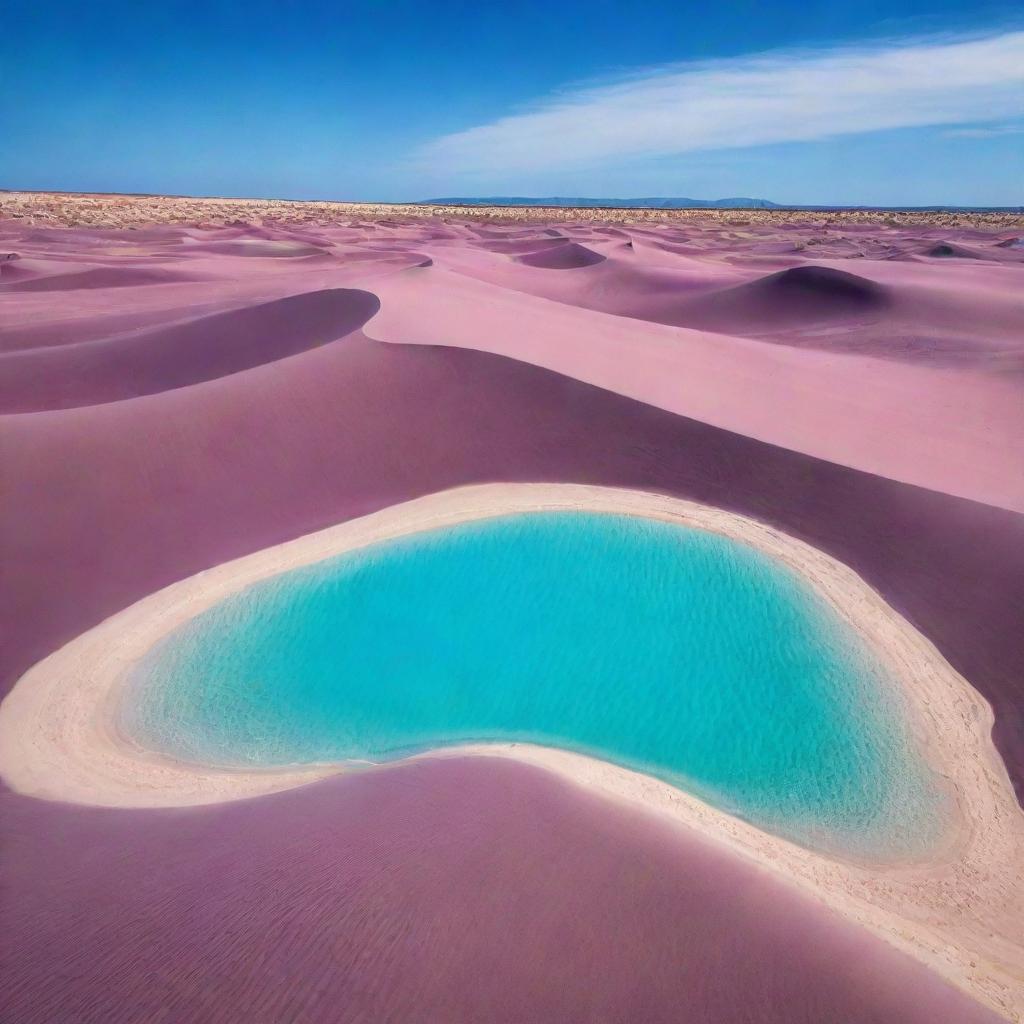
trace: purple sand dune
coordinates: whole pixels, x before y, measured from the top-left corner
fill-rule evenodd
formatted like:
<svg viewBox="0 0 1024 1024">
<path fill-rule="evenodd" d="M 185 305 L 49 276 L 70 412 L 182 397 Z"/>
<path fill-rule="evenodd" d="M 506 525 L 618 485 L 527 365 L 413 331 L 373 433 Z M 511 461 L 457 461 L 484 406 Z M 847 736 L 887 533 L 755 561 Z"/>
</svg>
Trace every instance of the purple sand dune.
<svg viewBox="0 0 1024 1024">
<path fill-rule="evenodd" d="M 538 236 L 529 237 L 513 236 L 482 241 L 475 243 L 475 247 L 494 252 L 512 255 L 534 253 L 546 249 L 558 249 L 566 244 L 566 239 L 562 237 Z"/>
<path fill-rule="evenodd" d="M 575 242 L 565 242 L 564 244 L 534 252 L 528 252 L 514 258 L 517 262 L 528 266 L 546 269 L 573 269 L 590 266 L 604 262 L 605 257 L 595 251 Z"/>
<path fill-rule="evenodd" d="M 1014 371 L 1024 366 L 1024 314 L 1014 291 L 975 295 L 976 282 L 969 288 L 954 286 L 944 291 L 898 280 L 891 284 L 828 266 L 809 264 L 755 274 L 699 255 L 695 249 L 668 263 L 651 257 L 666 250 L 660 245 L 640 240 L 640 248 L 613 247 L 614 256 L 584 275 L 537 274 L 511 265 L 482 264 L 464 256 L 455 264 L 461 272 L 496 285 L 583 308 L 661 324 L 710 330 L 807 349 L 864 355 L 927 365 Z M 874 272 L 886 276 L 875 259 Z"/>
<path fill-rule="evenodd" d="M 651 243 L 657 248 L 662 251 L 680 255 L 688 256 L 699 255 L 702 251 L 701 247 L 689 245 L 684 241 L 674 242 L 669 242 L 658 240 Z"/>
<path fill-rule="evenodd" d="M 606 803 L 538 770 L 495 760 L 467 759 L 422 763 L 330 781 L 274 797 L 197 810 L 131 812 L 62 807 L 9 798 L 3 816 L 11 837 L 0 856 L 6 876 L 21 879 L 45 874 L 48 886 L 0 895 L 4 923 L 0 946 L 7 982 L 0 991 L 0 1019 L 21 1024 L 132 1024 L 144 1020 L 223 1022 L 623 1022 L 709 1024 L 934 1024 L 993 1024 L 998 1019 L 915 963 L 747 864 L 632 811 Z"/>
<path fill-rule="evenodd" d="M 946 242 L 939 242 L 925 250 L 925 255 L 935 258 L 966 258 L 970 259 L 979 258 L 977 253 L 973 250 L 967 247 Z"/>
<path fill-rule="evenodd" d="M 149 311 L 129 308 L 122 312 L 104 313 L 24 324 L 7 324 L 0 321 L 0 353 L 76 344 L 83 342 L 112 340 L 114 336 L 142 330 L 149 327 L 169 326 L 168 321 L 193 317 L 209 311 L 205 307 L 197 308 L 190 306 L 170 313 L 165 307 Z M 222 307 L 224 302 L 217 302 L 217 306 Z"/>
<path fill-rule="evenodd" d="M 848 272 L 824 266 L 806 265 L 780 271 L 748 283 L 731 287 L 690 300 L 679 312 L 676 321 L 679 325 L 704 327 L 715 330 L 744 333 L 754 330 L 761 331 L 794 324 L 877 315 L 892 304 L 890 292 L 882 285 Z"/>
<path fill-rule="evenodd" d="M 181 271 L 172 270 L 126 267 L 104 267 L 66 274 L 58 274 L 6 283 L 6 279 L 0 279 L 0 292 L 65 291 L 80 289 L 94 289 L 119 288 L 147 284 L 161 284 L 194 280 L 193 276 Z"/>
<path fill-rule="evenodd" d="M 996 738 L 1018 790 L 1024 792 L 1024 632 L 1017 628 L 1024 595 L 1024 516 L 847 469 L 673 415 L 525 364 L 475 351 L 376 344 L 354 334 L 342 345 L 315 348 L 298 357 L 139 401 L 3 419 L 0 437 L 10 499 L 0 506 L 0 533 L 10 554 L 0 608 L 13 638 L 0 653 L 4 686 L 46 653 L 118 609 L 170 582 L 231 558 L 378 508 L 458 484 L 493 480 L 545 480 L 600 483 L 662 491 L 743 512 L 804 539 L 853 567 L 928 636 L 997 709 Z"/>
<path fill-rule="evenodd" d="M 967 239 L 963 241 L 953 241 L 941 240 L 923 250 L 923 255 L 933 259 L 950 259 L 973 260 L 992 262 L 1019 262 L 1022 258 L 1013 250 L 1014 246 L 1003 243 L 992 244 L 991 239 L 977 240 Z"/>
<path fill-rule="evenodd" d="M 241 309 L 98 341 L 0 354 L 0 412 L 20 412 L 94 405 L 179 388 L 273 362 L 342 337 L 363 326 L 379 307 L 378 299 L 366 291 L 331 289 L 302 294 Z"/>
<path fill-rule="evenodd" d="M 205 1021 L 548 1020 L 761 1022 L 992 1020 L 923 969 L 725 853 L 519 765 L 474 759 L 367 773 L 259 800 L 194 810 L 112 812 L 0 795 L 0 958 L 4 965 L 0 1020 L 116 1023 L 148 1018 Z M 996 739 L 1019 792 L 1024 793 L 1024 516 L 855 471 L 686 419 L 521 362 L 465 349 L 377 344 L 356 331 L 339 344 L 308 348 L 291 357 L 138 399 L 54 412 L 0 416 L 0 464 L 3 468 L 0 693 L 36 660 L 120 608 L 169 583 L 220 562 L 424 493 L 487 480 L 588 482 L 661 491 L 740 511 L 808 541 L 850 565 L 926 634 L 995 707 Z M 198 305 L 253 311 L 288 294 L 340 286 L 341 272 L 284 260 L 195 252 L 189 256 L 212 282 L 182 288 L 53 293 L 68 317 L 39 320 L 41 298 L 0 295 L 14 315 L 2 331 L 8 348 L 112 341 L 107 331 L 136 329 L 135 340 L 177 330 Z M 995 295 L 989 277 L 1014 267 L 923 260 L 886 266 L 885 286 L 903 291 L 903 275 L 949 273 L 981 312 Z M 692 225 L 685 234 L 707 267 L 685 267 L 702 286 L 727 283 L 738 242 L 721 229 Z M 476 252 L 520 275 L 556 280 L 561 302 L 574 301 L 575 282 L 604 274 L 611 260 L 584 275 L 558 275 Z M 431 247 L 426 223 L 400 226 L 435 261 L 474 232 L 455 224 Z M 199 382 L 209 352 L 185 343 L 173 370 Z M 407 272 L 362 251 L 339 255 L 360 274 Z M 10 246 L 32 259 L 58 239 L 73 250 L 75 231 L 31 243 L 13 232 Z M 636 275 L 621 287 L 640 296 L 634 315 L 651 315 L 660 285 L 639 286 Z M 754 233 L 759 242 L 806 241 L 807 230 Z M 892 233 L 899 252 L 921 251 L 923 234 Z M 324 238 L 358 244 L 350 227 L 322 227 Z M 368 224 L 360 227 L 377 244 L 400 232 Z M 283 343 L 254 324 L 262 350 Z M 140 236 L 124 231 L 110 240 L 124 245 Z"/>
<path fill-rule="evenodd" d="M 34 253 L 23 256 L 19 254 L 17 260 L 5 260 L 0 263 L 0 285 L 4 286 L 3 291 L 11 291 L 10 285 L 17 284 L 48 277 L 59 277 L 65 284 L 75 272 L 84 273 L 92 270 L 99 269 L 84 261 L 80 253 L 48 254 L 41 258 Z M 58 283 L 56 287 L 61 290 L 64 284 Z"/>
<path fill-rule="evenodd" d="M 42 246 L 63 245 L 80 249 L 99 243 L 117 242 L 122 244 L 147 243 L 151 245 L 176 244 L 189 233 L 189 228 L 165 225 L 148 228 L 134 228 L 129 231 L 115 228 L 77 227 L 36 228 L 27 231 L 21 226 L 19 234 L 24 241 Z"/>
<path fill-rule="evenodd" d="M 0 286 L 8 286 L 13 283 L 36 279 L 39 275 L 33 271 L 31 265 L 17 258 L 13 259 L 8 258 L 0 262 Z"/>
<path fill-rule="evenodd" d="M 325 255 L 325 250 L 320 246 L 294 241 L 256 238 L 256 239 L 241 238 L 237 241 L 198 242 L 189 246 L 191 252 L 239 257 L 289 258 Z"/>
</svg>

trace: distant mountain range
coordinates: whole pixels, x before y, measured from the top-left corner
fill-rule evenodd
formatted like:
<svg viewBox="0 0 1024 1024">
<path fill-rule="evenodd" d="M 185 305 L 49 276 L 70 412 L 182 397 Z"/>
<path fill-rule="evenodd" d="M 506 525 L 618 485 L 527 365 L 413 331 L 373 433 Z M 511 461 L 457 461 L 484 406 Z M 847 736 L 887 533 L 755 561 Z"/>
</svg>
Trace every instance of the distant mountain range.
<svg viewBox="0 0 1024 1024">
<path fill-rule="evenodd" d="M 822 205 L 780 204 L 764 199 L 737 197 L 709 200 L 664 197 L 631 199 L 547 197 L 461 197 L 441 198 L 418 201 L 415 205 L 522 207 L 610 208 L 627 209 L 763 209 L 818 211 L 930 212 L 958 213 L 986 212 L 999 213 L 1023 213 L 1024 207 L 979 207 L 948 205 L 918 206 Z"/>
<path fill-rule="evenodd" d="M 600 208 L 675 209 L 770 209 L 779 208 L 779 204 L 762 199 L 740 197 L 709 200 L 686 198 L 636 198 L 632 199 L 547 197 L 543 198 L 515 197 L 456 197 L 431 199 L 420 201 L 419 205 L 497 206 Z"/>
</svg>

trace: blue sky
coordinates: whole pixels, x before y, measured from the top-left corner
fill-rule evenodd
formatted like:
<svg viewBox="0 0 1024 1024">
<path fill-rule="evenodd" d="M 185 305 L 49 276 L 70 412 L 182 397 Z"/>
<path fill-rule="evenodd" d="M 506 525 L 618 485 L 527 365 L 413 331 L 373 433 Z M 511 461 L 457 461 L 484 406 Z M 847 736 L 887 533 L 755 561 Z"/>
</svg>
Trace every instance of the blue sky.
<svg viewBox="0 0 1024 1024">
<path fill-rule="evenodd" d="M 1024 198 L 1024 18 L 1005 4 L 943 0 L 834 0 L 830 3 L 711 0 L 696 4 L 582 0 L 509 3 L 461 2 L 137 2 L 16 3 L 0 0 L 0 187 L 403 201 L 442 195 L 749 196 L 808 203 L 1021 205 Z"/>
</svg>

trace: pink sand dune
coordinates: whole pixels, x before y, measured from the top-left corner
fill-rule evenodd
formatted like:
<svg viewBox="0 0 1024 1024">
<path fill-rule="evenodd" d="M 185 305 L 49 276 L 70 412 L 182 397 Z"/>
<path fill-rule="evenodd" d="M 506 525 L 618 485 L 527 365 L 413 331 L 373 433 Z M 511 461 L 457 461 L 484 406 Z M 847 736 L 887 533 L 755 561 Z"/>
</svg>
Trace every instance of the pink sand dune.
<svg viewBox="0 0 1024 1024">
<path fill-rule="evenodd" d="M 924 250 L 923 255 L 935 259 L 967 259 L 1000 261 L 1005 260 L 1016 260 L 1020 258 L 1013 252 L 1012 247 L 988 247 L 983 248 L 966 244 L 944 241 L 939 241 Z"/>
<path fill-rule="evenodd" d="M 140 285 L 174 283 L 192 280 L 192 275 L 182 271 L 157 268 L 124 267 L 100 267 L 68 273 L 60 273 L 22 279 L 7 283 L 6 278 L 0 279 L 0 291 L 34 291 L 63 292 L 81 289 L 95 289 L 118 288 Z"/>
<path fill-rule="evenodd" d="M 389 277 L 376 287 L 383 308 L 367 327 L 369 336 L 384 341 L 478 348 L 526 360 L 673 412 L 827 460 L 908 482 L 1019 510 L 1024 508 L 1024 474 L 1020 473 L 1019 439 L 1024 433 L 1024 403 L 1019 380 L 890 362 L 874 358 L 762 344 L 748 339 L 614 317 L 513 292 L 435 267 L 422 275 Z"/>
<path fill-rule="evenodd" d="M 518 235 L 507 238 L 488 239 L 476 243 L 476 247 L 492 252 L 510 254 L 523 254 L 534 253 L 547 249 L 559 249 L 567 243 L 564 238 L 538 234 L 527 236 Z"/>
<path fill-rule="evenodd" d="M 0 416 L 0 463 L 3 467 L 0 693 L 44 655 L 144 595 L 211 565 L 428 492 L 487 480 L 585 482 L 658 491 L 741 512 L 804 540 L 848 564 L 914 624 L 994 706 L 996 741 L 1019 793 L 1024 793 L 1024 516 L 1000 506 L 1020 499 L 1020 374 L 1004 369 L 926 365 L 803 347 L 651 322 L 673 301 L 736 289 L 773 309 L 807 299 L 841 348 L 868 313 L 843 309 L 835 274 L 792 275 L 826 225 L 750 229 L 696 221 L 683 232 L 560 225 L 540 252 L 575 243 L 600 254 L 632 238 L 633 252 L 565 273 L 478 248 L 478 226 L 395 220 L 393 226 L 324 224 L 314 233 L 338 248 L 326 261 L 210 251 L 202 239 L 268 241 L 242 224 L 226 234 L 189 228 L 183 267 L 201 281 L 0 294 L 0 385 L 8 401 L 77 407 Z M 117 1024 L 157 1015 L 200 1020 L 663 1020 L 781 1022 L 989 1021 L 993 1019 L 926 970 L 722 851 L 520 765 L 469 758 L 365 773 L 262 799 L 188 811 L 107 811 L 36 801 L 0 791 L 1 1020 Z M 925 334 L 943 291 L 954 326 L 978 311 L 972 346 L 989 345 L 1010 360 L 1024 348 L 1013 336 L 1018 265 L 971 260 L 857 258 L 828 261 L 854 277 L 853 294 L 886 297 L 870 314 L 887 324 L 897 308 Z M 4 224 L 8 247 L 36 260 L 57 243 L 87 269 L 108 250 L 135 245 L 152 257 L 176 231 L 106 233 L 36 232 Z M 831 252 L 863 251 L 867 242 L 911 254 L 940 239 L 907 229 L 829 230 Z M 694 253 L 651 255 L 656 237 L 685 239 Z M 415 238 L 414 253 L 374 253 L 359 241 L 392 246 Z M 762 245 L 802 250 L 750 261 L 743 253 Z M 531 244 L 551 224 L 524 232 Z"/>
<path fill-rule="evenodd" d="M 6 799 L 4 869 L 19 880 L 47 880 L 5 900 L 0 949 L 9 983 L 0 997 L 0 1016 L 21 1023 L 135 1024 L 139 1020 L 352 1022 L 359 1021 L 609 1021 L 678 1022 L 684 1005 L 687 1024 L 819 1024 L 831 1020 L 851 1024 L 996 1024 L 996 1018 L 908 959 L 793 893 L 756 868 L 524 766 L 479 759 L 422 764 L 335 780 L 279 796 L 200 810 L 116 813 Z"/>
<path fill-rule="evenodd" d="M 1015 274 L 958 264 L 952 281 L 918 265 L 832 260 L 784 267 L 738 267 L 715 256 L 669 255 L 645 241 L 636 241 L 630 251 L 621 246 L 604 248 L 606 263 L 576 275 L 552 275 L 488 260 L 473 252 L 445 250 L 440 263 L 462 275 L 574 306 L 667 325 L 691 327 L 837 353 L 848 352 L 933 365 L 1009 372 L 1022 366 L 1022 314 Z M 854 278 L 855 289 L 835 284 Z M 858 269 L 853 275 L 844 265 Z"/>
<path fill-rule="evenodd" d="M 575 242 L 565 242 L 562 244 L 532 252 L 524 253 L 514 258 L 516 262 L 529 266 L 544 269 L 574 269 L 592 266 L 604 262 L 605 257 L 592 249 Z"/>
<path fill-rule="evenodd" d="M 762 333 L 784 326 L 846 320 L 857 317 L 880 317 L 893 303 L 891 291 L 875 281 L 832 267 L 809 264 L 787 269 L 692 300 L 684 312 L 690 325 L 743 333 L 753 330 Z"/>
<path fill-rule="evenodd" d="M 114 338 L 0 354 L 0 412 L 21 412 L 98 404 L 183 387 L 275 361 L 340 338 L 361 327 L 380 307 L 375 297 L 366 291 L 331 289 L 304 294 L 119 336 Z"/>
<path fill-rule="evenodd" d="M 192 243 L 189 247 L 192 252 L 197 252 L 238 257 L 291 258 L 325 255 L 325 250 L 319 246 L 295 241 L 254 239 L 240 238 L 232 241 L 207 242 L 201 241 Z"/>
</svg>

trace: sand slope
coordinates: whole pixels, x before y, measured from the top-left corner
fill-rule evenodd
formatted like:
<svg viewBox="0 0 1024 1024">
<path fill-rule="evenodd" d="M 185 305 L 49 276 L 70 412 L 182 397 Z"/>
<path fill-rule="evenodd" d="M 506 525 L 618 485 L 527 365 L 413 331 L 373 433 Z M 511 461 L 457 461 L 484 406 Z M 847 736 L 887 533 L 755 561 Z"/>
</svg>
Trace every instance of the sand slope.
<svg viewBox="0 0 1024 1024">
<path fill-rule="evenodd" d="M 487 224 L 434 220 L 331 223 L 309 223 L 80 231 L 0 222 L 0 245 L 26 265 L 18 280 L 151 260 L 193 279 L 47 291 L 0 289 L 0 346 L 32 355 L 55 346 L 31 411 L 0 417 L 2 688 L 72 637 L 164 585 L 230 559 L 413 497 L 465 483 L 496 480 L 594 483 L 654 490 L 737 511 L 805 540 L 850 566 L 939 648 L 995 708 L 995 741 L 1020 792 L 1024 787 L 1024 522 L 1022 502 L 1020 250 L 998 245 L 1018 232 L 959 226 L 833 225 L 689 218 L 680 226 L 587 223 Z M 342 780 L 227 808 L 116 813 L 1 796 L 4 941 L 15 982 L 3 990 L 13 1019 L 115 1020 L 134 999 L 161 998 L 231 1020 L 248 1009 L 331 1021 L 340 1000 L 371 1019 L 428 1005 L 435 1019 L 472 1019 L 506 1010 L 512 1019 L 565 1020 L 568 1006 L 589 1006 L 595 1019 L 614 1019 L 639 1006 L 645 1019 L 675 1019 L 681 1003 L 709 1020 L 924 1020 L 949 990 L 901 956 L 770 887 L 756 870 L 613 814 L 521 766 L 477 761 Z M 756 317 L 712 329 L 665 324 L 689 303 L 805 265 L 834 267 L 885 289 L 883 308 L 826 310 L 757 338 Z M 216 340 L 180 340 L 179 325 L 339 288 L 369 293 L 381 310 L 364 321 L 345 312 L 340 343 L 317 345 L 316 298 L 289 322 L 290 341 L 259 327 L 229 336 L 234 354 L 211 379 Z M 77 380 L 73 351 L 86 341 L 128 360 L 124 337 L 165 339 L 166 351 L 126 384 L 115 359 Z M 606 258 L 581 267 L 532 267 L 516 259 L 570 241 Z M 920 255 L 940 241 L 1010 258 L 970 259 Z M 980 1007 L 949 1002 L 944 1020 L 985 1020 Z M 303 255 L 254 249 L 247 240 L 313 247 Z M 504 793 L 500 823 L 481 810 Z M 130 943 L 113 938 L 112 921 L 132 929 Z M 13 402 L 32 394 L 7 382 Z M 479 248 L 508 239 L 513 252 Z"/>
<path fill-rule="evenodd" d="M 691 1024 L 819 1024 L 823 1021 L 990 1024 L 999 1018 L 942 983 L 934 974 L 785 889 L 757 869 L 572 788 L 549 774 L 505 762 L 477 758 L 417 764 L 354 778 L 339 778 L 286 794 L 195 811 L 111 811 L 7 799 L 3 869 L 20 890 L 5 897 L 0 949 L 11 985 L 0 999 L 7 1018 L 30 1024 L 66 1020 L 129 1024 L 166 1011 L 171 1019 L 216 1020 L 617 1021 L 678 1022 L 681 1003 Z"/>
</svg>

